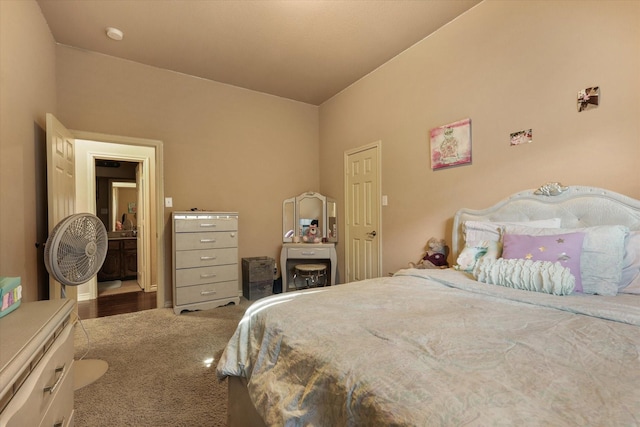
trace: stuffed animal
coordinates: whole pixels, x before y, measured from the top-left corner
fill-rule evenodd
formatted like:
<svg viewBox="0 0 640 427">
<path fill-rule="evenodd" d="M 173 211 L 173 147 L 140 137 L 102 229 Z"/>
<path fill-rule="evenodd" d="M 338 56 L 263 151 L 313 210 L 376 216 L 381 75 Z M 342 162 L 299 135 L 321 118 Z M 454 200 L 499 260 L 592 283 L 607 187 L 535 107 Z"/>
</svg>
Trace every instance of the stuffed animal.
<svg viewBox="0 0 640 427">
<path fill-rule="evenodd" d="M 449 249 L 444 239 L 439 239 L 432 237 L 427 242 L 424 255 L 417 263 L 409 262 L 409 268 L 425 269 L 444 268 L 448 268 L 447 258 L 449 254 Z"/>
<path fill-rule="evenodd" d="M 303 241 L 309 243 L 318 243 L 321 241 L 321 237 L 318 234 L 318 220 L 313 219 L 315 220 L 312 220 L 310 225 L 307 229 L 303 237 Z"/>
</svg>

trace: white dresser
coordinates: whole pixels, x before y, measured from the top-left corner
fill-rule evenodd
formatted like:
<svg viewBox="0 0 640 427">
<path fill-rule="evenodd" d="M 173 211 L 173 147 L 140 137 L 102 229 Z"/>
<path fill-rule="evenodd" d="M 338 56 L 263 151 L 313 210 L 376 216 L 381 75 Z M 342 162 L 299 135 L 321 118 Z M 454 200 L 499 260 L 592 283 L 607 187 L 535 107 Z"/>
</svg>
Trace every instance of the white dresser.
<svg viewBox="0 0 640 427">
<path fill-rule="evenodd" d="M 22 303 L 20 307 L 0 320 L 0 427 L 38 426 L 43 427 L 64 427 L 73 426 L 74 411 L 73 406 L 73 358 L 74 354 L 73 337 L 73 327 L 70 317 L 74 305 L 72 300 L 63 299 L 56 300 Z"/>
<path fill-rule="evenodd" d="M 174 313 L 179 314 L 184 310 L 199 310 L 212 308 L 230 303 L 239 304 L 238 226 L 238 214 L 233 212 L 177 211 L 172 213 L 173 235 L 173 293 Z"/>
</svg>

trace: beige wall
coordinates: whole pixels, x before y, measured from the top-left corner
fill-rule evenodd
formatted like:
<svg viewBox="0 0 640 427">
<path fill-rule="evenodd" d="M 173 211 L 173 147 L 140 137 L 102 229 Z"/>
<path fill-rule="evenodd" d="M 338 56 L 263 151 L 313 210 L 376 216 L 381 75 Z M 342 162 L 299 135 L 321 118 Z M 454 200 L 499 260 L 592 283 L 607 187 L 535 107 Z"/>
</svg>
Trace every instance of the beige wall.
<svg viewBox="0 0 640 427">
<path fill-rule="evenodd" d="M 388 195 L 389 205 L 382 208 L 383 274 L 395 271 L 420 257 L 426 240 L 431 236 L 445 237 L 450 242 L 452 214 L 461 207 L 484 208 L 520 190 L 536 187 L 548 181 L 560 181 L 567 185 L 593 185 L 640 198 L 640 96 L 640 2 L 534 1 L 492 1 L 483 2 L 458 19 L 397 57 L 321 106 L 320 112 L 321 192 L 342 201 L 344 191 L 341 171 L 344 150 L 382 140 L 382 194 Z M 430 170 L 428 135 L 429 129 L 468 117 L 472 119 L 473 165 L 435 171 Z M 576 97 L 578 90 L 596 85 L 601 87 L 601 106 L 597 109 L 577 114 Z M 510 132 L 533 128 L 533 144 L 510 147 Z M 339 245 L 339 259 L 343 259 L 344 245 Z M 344 217 L 342 213 L 340 225 L 344 229 Z"/>
<path fill-rule="evenodd" d="M 239 257 L 268 256 L 279 259 L 282 223 L 282 200 L 308 190 L 317 191 L 319 187 L 318 107 L 255 92 L 63 46 L 57 46 L 58 119 L 70 129 L 161 140 L 164 148 L 164 195 L 173 198 L 173 208 L 165 208 L 165 274 L 170 287 L 171 245 L 169 219 L 172 210 L 202 209 L 239 212 Z"/>
<path fill-rule="evenodd" d="M 36 147 L 43 146 L 44 132 L 37 130 L 46 128 L 45 113 L 56 111 L 55 65 L 55 44 L 36 1 L 1 0 L 0 5 L 0 207 L 0 276 L 18 276 L 22 278 L 24 301 L 38 300 L 37 273 L 37 258 L 43 254 L 36 250 L 36 178 L 37 174 L 36 167 Z"/>
<path fill-rule="evenodd" d="M 67 128 L 164 141 L 165 196 L 173 197 L 174 209 L 197 208 L 240 211 L 240 256 L 279 256 L 282 200 L 311 189 L 335 198 L 343 208 L 343 151 L 382 140 L 382 193 L 389 196 L 389 206 L 383 208 L 383 273 L 393 271 L 418 257 L 428 236 L 449 237 L 451 216 L 460 206 L 481 208 L 524 188 L 533 188 L 548 180 L 605 187 L 640 199 L 640 171 L 635 165 L 640 157 L 640 98 L 640 2 L 516 2 L 487 1 L 367 76 L 319 108 L 312 106 L 62 46 L 56 47 L 35 1 L 0 1 L 0 275 L 21 276 L 26 285 L 25 300 L 36 299 L 35 171 L 36 124 L 44 128 L 45 112 L 54 112 Z M 431 172 L 427 138 L 429 129 L 469 116 L 473 124 L 473 165 Z M 599 84 L 603 99 L 599 109 L 578 114 L 574 103 L 577 90 Z M 533 127 L 534 143 L 510 148 L 508 133 Z M 171 258 L 167 232 L 166 277 Z M 167 225 L 171 209 L 165 209 L 165 231 L 171 231 Z M 338 243 L 341 264 L 345 242 Z"/>
</svg>

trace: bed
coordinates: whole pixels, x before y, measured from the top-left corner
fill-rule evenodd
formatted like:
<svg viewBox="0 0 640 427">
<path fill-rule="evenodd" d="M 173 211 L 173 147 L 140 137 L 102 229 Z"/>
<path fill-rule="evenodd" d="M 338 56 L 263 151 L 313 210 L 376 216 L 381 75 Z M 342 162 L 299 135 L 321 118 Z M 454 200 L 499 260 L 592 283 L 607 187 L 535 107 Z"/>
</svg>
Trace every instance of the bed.
<svg viewBox="0 0 640 427">
<path fill-rule="evenodd" d="M 458 269 L 403 269 L 388 277 L 276 295 L 256 301 L 248 309 L 217 364 L 217 378 L 229 380 L 229 425 L 307 426 L 429 426 L 436 425 L 631 426 L 640 424 L 640 201 L 598 188 L 551 183 L 514 195 L 485 210 L 460 209 L 454 216 L 451 261 Z M 572 247 L 550 260 L 514 256 L 523 246 L 534 245 L 530 252 L 558 243 Z M 470 251 L 475 264 L 470 268 L 462 261 Z"/>
</svg>

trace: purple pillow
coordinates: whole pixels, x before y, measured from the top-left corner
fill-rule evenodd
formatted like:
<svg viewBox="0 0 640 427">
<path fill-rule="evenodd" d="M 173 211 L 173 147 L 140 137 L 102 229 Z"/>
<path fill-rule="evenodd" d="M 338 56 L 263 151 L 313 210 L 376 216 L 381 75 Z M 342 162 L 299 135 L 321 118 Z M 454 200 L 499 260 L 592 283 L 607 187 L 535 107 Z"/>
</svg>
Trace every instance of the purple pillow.
<svg viewBox="0 0 640 427">
<path fill-rule="evenodd" d="M 582 250 L 582 246 L 585 234 L 580 232 L 573 233 L 543 236 L 536 236 L 512 234 L 505 234 L 503 240 L 503 252 L 502 257 L 506 259 L 529 259 L 535 261 L 543 261 L 560 262 L 561 265 L 568 268 L 575 277 L 575 292 L 582 292 L 582 286 L 580 270 L 580 258 Z"/>
</svg>

